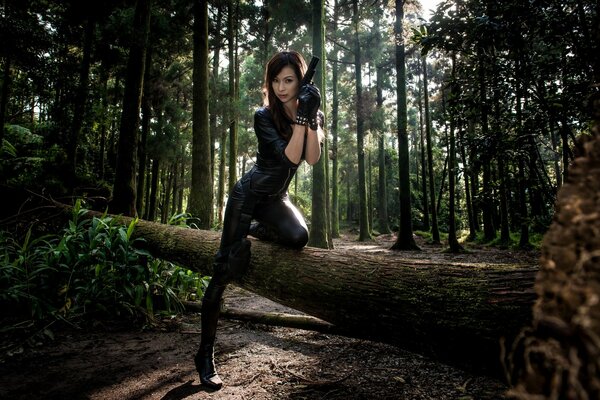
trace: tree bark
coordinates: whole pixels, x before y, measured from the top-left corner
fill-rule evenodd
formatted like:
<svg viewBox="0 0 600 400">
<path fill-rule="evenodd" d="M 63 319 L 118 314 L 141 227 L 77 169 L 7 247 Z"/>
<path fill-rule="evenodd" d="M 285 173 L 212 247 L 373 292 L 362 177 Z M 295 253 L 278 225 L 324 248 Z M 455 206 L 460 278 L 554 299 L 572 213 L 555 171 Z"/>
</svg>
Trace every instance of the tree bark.
<svg viewBox="0 0 600 400">
<path fill-rule="evenodd" d="M 353 0 L 353 4 L 354 48 L 355 81 L 356 99 L 356 125 L 357 145 L 358 167 L 358 177 L 359 207 L 359 241 L 372 240 L 371 231 L 369 224 L 367 199 L 366 176 L 365 162 L 364 139 L 365 134 L 364 123 L 363 100 L 362 89 L 362 69 L 361 50 L 359 36 L 359 25 L 358 0 Z"/>
<path fill-rule="evenodd" d="M 147 207 L 147 203 L 148 199 L 144 199 L 146 175 L 147 173 L 147 141 L 150 129 L 151 111 L 151 103 L 149 89 L 149 82 L 151 62 L 151 49 L 149 48 L 146 54 L 146 72 L 144 78 L 144 86 L 142 96 L 141 110 L 142 114 L 140 143 L 139 141 L 137 150 L 138 164 L 138 173 L 136 199 L 136 208 L 139 215 L 144 215 L 144 208 Z"/>
<path fill-rule="evenodd" d="M 419 126 L 420 156 L 420 160 L 422 173 L 421 190 L 423 217 L 422 228 L 425 232 L 430 230 L 428 193 L 427 190 L 427 171 L 425 142 L 423 106 L 423 98 L 421 88 L 421 84 L 419 84 L 418 89 Z M 469 206 L 470 199 L 468 197 L 467 206 Z M 464 179 L 467 179 L 466 174 Z M 467 207 L 468 211 L 469 207 Z"/>
<path fill-rule="evenodd" d="M 235 38 L 237 34 L 236 24 L 234 24 L 234 12 L 234 7 L 233 0 L 228 0 L 228 7 L 227 21 L 228 25 L 228 45 L 229 65 L 228 69 L 229 83 L 229 91 L 228 95 L 229 99 L 229 143 L 228 168 L 229 172 L 228 177 L 228 192 L 232 191 L 234 186 L 237 181 L 238 129 L 238 98 L 237 98 L 235 69 L 236 65 L 235 56 Z"/>
<path fill-rule="evenodd" d="M 197 219 L 198 226 L 204 229 L 208 229 L 212 226 L 213 218 L 213 187 L 211 162 L 208 99 L 209 95 L 208 78 L 208 6 L 206 1 L 194 0 L 193 6 L 194 12 L 194 31 L 193 38 L 194 44 L 193 59 L 193 123 L 191 187 L 188 204 L 188 212 Z"/>
<path fill-rule="evenodd" d="M 330 248 L 329 232 L 328 223 L 327 190 L 326 164 L 328 163 L 327 151 L 324 149 L 318 162 L 312 167 L 311 216 L 311 231 L 309 241 L 310 246 L 322 248 Z M 315 73 L 314 80 L 317 84 L 320 90 L 322 98 L 321 103 L 321 110 L 327 115 L 326 105 L 325 68 L 326 60 L 324 56 L 324 0 L 311 0 L 313 32 L 312 33 L 313 54 L 319 57 L 321 61 Z"/>
<path fill-rule="evenodd" d="M 590 104 L 594 106 L 592 135 L 582 141 L 583 154 L 573 162 L 569 170 L 569 175 L 559 193 L 554 221 L 544 238 L 540 270 L 536 279 L 535 289 L 538 297 L 534 307 L 532 325 L 522 330 L 507 360 L 508 374 L 513 388 L 510 393 L 511 397 L 522 400 L 545 398 L 582 400 L 600 398 L 600 341 L 600 305 L 598 301 L 600 269 L 598 258 L 600 251 L 600 237 L 597 233 L 600 225 L 600 195 L 600 96 L 596 93 L 591 95 Z"/>
<path fill-rule="evenodd" d="M 491 166 L 489 162 L 483 161 L 483 173 L 482 177 L 483 185 L 483 193 L 482 212 L 484 231 L 484 238 L 486 242 L 493 241 L 496 237 L 496 230 L 493 223 L 493 208 L 494 200 L 492 191 L 491 172 Z M 483 44 L 478 47 L 478 73 L 480 100 L 480 115 L 481 133 L 482 137 L 487 139 L 489 136 L 489 126 L 488 117 L 487 84 L 486 63 Z"/>
<path fill-rule="evenodd" d="M 331 234 L 332 238 L 340 238 L 339 220 L 340 218 L 339 199 L 338 164 L 338 126 L 339 110 L 338 87 L 338 60 L 340 54 L 338 50 L 334 50 L 332 70 L 332 101 L 331 124 L 332 143 L 331 150 L 332 165 L 331 174 Z M 338 0 L 334 0 L 333 21 L 333 28 L 331 34 L 335 36 L 338 32 L 338 16 L 339 12 L 338 5 Z"/>
<path fill-rule="evenodd" d="M 432 242 L 435 244 L 441 244 L 437 215 L 437 211 L 435 197 L 435 186 L 433 160 L 433 150 L 431 120 L 429 106 L 428 78 L 427 63 L 426 56 L 422 56 L 423 76 L 423 90 L 425 114 L 425 128 L 427 140 L 427 167 L 429 182 L 429 190 L 431 214 L 431 224 Z"/>
<path fill-rule="evenodd" d="M 448 239 L 449 251 L 453 253 L 464 251 L 464 248 L 459 244 L 456 232 L 456 195 L 455 185 L 456 181 L 456 157 L 455 134 L 456 122 L 459 112 L 457 104 L 460 93 L 459 85 L 456 80 L 456 54 L 452 54 L 452 75 L 450 85 L 450 98 L 449 102 L 450 112 L 450 126 L 449 143 L 448 158 L 449 206 Z"/>
<path fill-rule="evenodd" d="M 395 39 L 395 64 L 397 81 L 396 83 L 397 105 L 397 125 L 398 147 L 399 169 L 399 184 L 400 190 L 399 199 L 400 207 L 399 230 L 396 241 L 392 247 L 395 250 L 420 250 L 414 241 L 412 225 L 411 186 L 410 182 L 409 165 L 408 135 L 407 128 L 407 103 L 405 53 L 405 49 L 403 33 L 404 7 L 405 0 L 395 0 L 395 23 L 394 27 Z"/>
<path fill-rule="evenodd" d="M 385 164 L 385 124 L 383 114 L 383 104 L 384 100 L 383 93 L 383 66 L 376 66 L 376 113 L 378 117 L 377 125 L 378 133 L 378 172 L 377 201 L 378 226 L 380 234 L 387 234 L 391 233 L 388 221 L 389 220 L 388 211 L 387 178 Z M 377 13 L 376 28 L 379 29 L 379 21 L 380 17 Z"/>
</svg>

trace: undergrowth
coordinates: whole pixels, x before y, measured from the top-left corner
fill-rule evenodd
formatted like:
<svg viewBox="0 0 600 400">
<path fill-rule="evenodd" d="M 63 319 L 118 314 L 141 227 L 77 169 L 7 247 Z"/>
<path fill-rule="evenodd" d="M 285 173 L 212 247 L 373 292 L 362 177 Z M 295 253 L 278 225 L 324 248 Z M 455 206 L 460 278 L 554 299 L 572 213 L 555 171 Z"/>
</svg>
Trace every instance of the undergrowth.
<svg viewBox="0 0 600 400">
<path fill-rule="evenodd" d="M 53 337 L 51 326 L 58 321 L 77 327 L 86 322 L 108 319 L 123 320 L 137 324 L 152 324 L 156 313 L 176 313 L 183 310 L 182 300 L 201 298 L 207 279 L 192 271 L 154 257 L 138 246 L 144 240 L 132 237 L 137 221 L 133 220 L 127 227 L 109 216 L 95 217 L 86 216 L 87 211 L 77 202 L 67 226 L 60 233 L 34 237 L 31 228 L 23 240 L 18 241 L 6 232 L 0 232 L 0 242 L 4 244 L 0 251 L 0 306 L 3 310 L 1 321 L 0 334 L 16 334 L 38 336 Z M 181 225 L 181 218 L 175 217 L 171 222 Z"/>
</svg>

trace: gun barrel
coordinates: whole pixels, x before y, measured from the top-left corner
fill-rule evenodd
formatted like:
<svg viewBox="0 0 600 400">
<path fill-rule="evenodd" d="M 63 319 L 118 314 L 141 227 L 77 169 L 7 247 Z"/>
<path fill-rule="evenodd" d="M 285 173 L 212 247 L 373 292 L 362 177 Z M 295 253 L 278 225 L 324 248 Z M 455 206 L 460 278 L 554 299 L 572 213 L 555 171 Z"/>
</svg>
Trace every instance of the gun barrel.
<svg viewBox="0 0 600 400">
<path fill-rule="evenodd" d="M 310 83 L 316 71 L 316 67 L 318 63 L 321 60 L 317 57 L 313 56 L 310 62 L 306 72 L 302 80 L 301 85 L 307 84 Z"/>
</svg>

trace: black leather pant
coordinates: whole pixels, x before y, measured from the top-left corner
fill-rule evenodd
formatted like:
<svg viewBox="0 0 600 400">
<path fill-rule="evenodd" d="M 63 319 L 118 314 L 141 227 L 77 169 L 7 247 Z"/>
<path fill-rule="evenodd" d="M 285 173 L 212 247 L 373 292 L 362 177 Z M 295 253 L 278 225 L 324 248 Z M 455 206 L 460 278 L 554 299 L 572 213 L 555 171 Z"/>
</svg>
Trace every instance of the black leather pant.
<svg viewBox="0 0 600 400">
<path fill-rule="evenodd" d="M 227 202 L 220 248 L 216 256 L 213 275 L 204 295 L 201 312 L 201 343 L 199 353 L 204 356 L 211 356 L 216 334 L 221 298 L 226 287 L 233 279 L 227 263 L 230 249 L 234 243 L 242 238 L 244 232 L 240 227 L 243 204 L 248 197 L 250 188 L 248 175 L 245 175 L 234 187 Z M 275 231 L 277 243 L 294 248 L 302 248 L 308 243 L 308 229 L 304 220 L 298 209 L 289 201 L 289 197 L 286 193 L 280 196 L 254 198 L 256 202 L 252 216 L 259 222 L 267 225 Z"/>
<path fill-rule="evenodd" d="M 302 248 L 308 243 L 308 229 L 303 217 L 295 206 L 291 202 L 287 193 L 283 195 L 257 197 L 252 217 L 259 222 L 268 226 L 274 230 L 277 238 L 276 242 L 285 246 L 293 248 Z M 250 194 L 249 176 L 247 175 L 236 183 L 227 202 L 219 252 L 216 257 L 216 262 L 226 262 L 231 245 L 242 238 L 240 231 L 241 216 L 243 204 Z"/>
</svg>

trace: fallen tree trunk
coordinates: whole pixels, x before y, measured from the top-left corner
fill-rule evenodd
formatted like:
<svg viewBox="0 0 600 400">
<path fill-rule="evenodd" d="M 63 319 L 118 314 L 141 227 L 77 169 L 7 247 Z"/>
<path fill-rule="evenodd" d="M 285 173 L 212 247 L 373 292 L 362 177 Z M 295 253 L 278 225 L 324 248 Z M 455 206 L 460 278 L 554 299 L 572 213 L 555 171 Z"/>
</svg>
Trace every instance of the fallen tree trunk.
<svg viewBox="0 0 600 400">
<path fill-rule="evenodd" d="M 274 326 L 285 327 L 308 330 L 324 333 L 337 333 L 335 325 L 333 325 L 317 318 L 307 315 L 300 315 L 277 312 L 266 312 L 254 310 L 246 310 L 228 307 L 224 307 L 221 311 L 220 317 L 241 321 Z M 190 310 L 201 311 L 201 303 L 197 302 L 189 302 L 187 301 L 183 303 L 186 310 Z"/>
<path fill-rule="evenodd" d="M 422 260 L 398 261 L 396 257 L 391 257 L 308 248 L 299 251 L 287 249 L 273 244 L 253 240 L 251 267 L 247 275 L 239 285 L 258 294 L 336 325 L 336 329 L 348 335 L 391 343 L 413 351 L 466 367 L 484 368 L 495 373 L 501 372 L 500 343 L 502 338 L 512 339 L 519 329 L 530 322 L 532 305 L 534 297 L 533 286 L 537 266 L 502 265 L 498 264 L 478 266 L 453 263 L 435 265 Z M 210 275 L 213 258 L 219 243 L 219 234 L 215 232 L 180 228 L 139 220 L 134 235 L 143 238 L 148 249 L 153 255 Z"/>
</svg>

